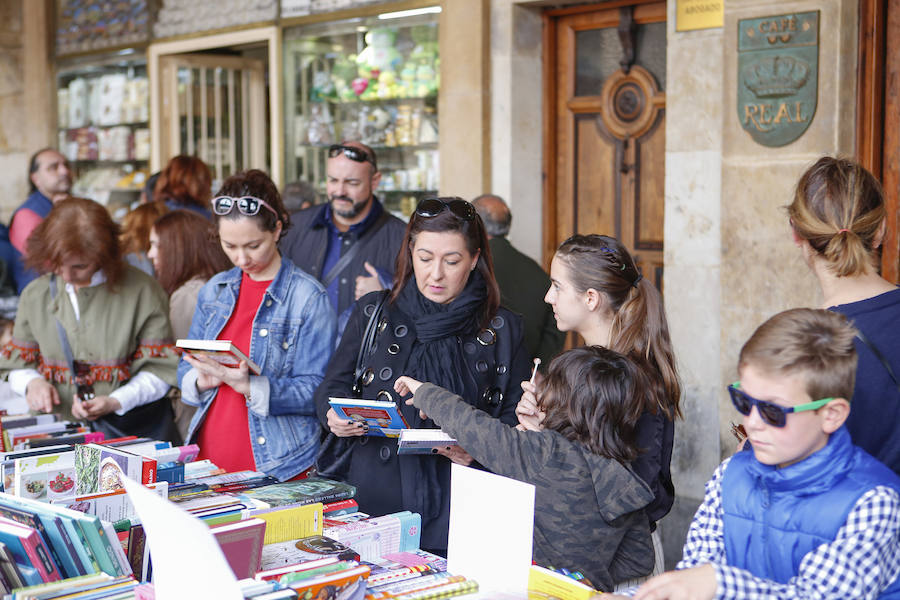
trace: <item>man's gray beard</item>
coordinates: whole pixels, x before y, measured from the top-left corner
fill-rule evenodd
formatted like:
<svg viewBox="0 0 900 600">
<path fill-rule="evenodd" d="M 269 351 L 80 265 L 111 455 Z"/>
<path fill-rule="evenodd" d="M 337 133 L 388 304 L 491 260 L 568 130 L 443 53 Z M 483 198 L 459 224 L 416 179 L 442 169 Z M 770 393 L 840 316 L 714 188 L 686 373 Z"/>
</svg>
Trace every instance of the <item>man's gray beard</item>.
<svg viewBox="0 0 900 600">
<path fill-rule="evenodd" d="M 330 199 L 332 211 L 339 216 L 346 219 L 351 219 L 356 217 L 364 211 L 370 199 L 367 199 L 353 204 L 351 209 L 342 211 L 335 208 L 334 201 L 336 199 L 342 199 L 349 200 L 349 198 L 335 196 Z"/>
</svg>

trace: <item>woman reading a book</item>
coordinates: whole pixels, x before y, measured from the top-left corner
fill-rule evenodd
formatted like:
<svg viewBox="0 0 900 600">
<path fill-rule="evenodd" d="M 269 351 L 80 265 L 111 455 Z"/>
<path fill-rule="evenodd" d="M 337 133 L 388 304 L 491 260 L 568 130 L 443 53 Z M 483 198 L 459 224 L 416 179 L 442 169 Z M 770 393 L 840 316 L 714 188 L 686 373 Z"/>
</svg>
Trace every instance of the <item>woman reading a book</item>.
<svg viewBox="0 0 900 600">
<path fill-rule="evenodd" d="M 599 235 L 574 235 L 560 246 L 551 262 L 551 285 L 544 300 L 553 306 L 558 328 L 562 331 L 576 331 L 588 345 L 597 345 L 612 349 L 627 356 L 644 369 L 651 385 L 648 393 L 628 399 L 630 422 L 636 424 L 639 448 L 644 449 L 633 462 L 634 471 L 654 490 L 655 499 L 647 509 L 654 535 L 657 562 L 653 573 L 664 571 L 662 548 L 655 526 L 656 522 L 668 513 L 674 501 L 674 489 L 670 472 L 670 465 L 674 435 L 674 419 L 680 416 L 680 387 L 662 299 L 654 285 L 643 277 L 625 247 L 615 238 Z M 539 395 L 534 384 L 522 381 L 524 392 L 517 410 L 522 427 L 537 428 L 542 418 Z"/>
<path fill-rule="evenodd" d="M 194 212 L 185 210 L 176 210 L 164 214 L 155 221 L 149 231 L 149 251 L 147 255 L 152 262 L 156 277 L 169 297 L 169 315 L 175 340 L 187 337 L 200 289 L 214 274 L 231 268 L 232 264 L 217 241 L 212 222 Z M 180 397 L 174 395 L 173 402 L 176 424 L 182 437 L 186 436 L 190 421 L 195 411 L 193 407 L 181 402 Z"/>
<path fill-rule="evenodd" d="M 0 373 L 9 375 L 12 388 L 23 392 L 32 411 L 57 412 L 65 418 L 86 420 L 109 437 L 135 435 L 180 442 L 167 393 L 176 382 L 177 357 L 168 320 L 166 295 L 154 278 L 124 262 L 118 239 L 119 229 L 103 206 L 88 199 L 73 198 L 58 202 L 28 240 L 27 263 L 44 274 L 23 290 L 12 340 L 4 346 L 0 360 Z"/>
<path fill-rule="evenodd" d="M 610 592 L 616 584 L 649 574 L 654 564 L 654 552 L 645 507 L 654 499 L 650 488 L 627 466 L 638 455 L 640 446 L 632 417 L 632 398 L 645 396 L 649 384 L 645 370 L 621 354 L 597 345 L 567 351 L 553 360 L 539 388 L 544 421 L 532 431 L 522 431 L 507 427 L 473 408 L 461 398 L 436 385 L 401 376 L 393 385 L 400 396 L 415 395 L 405 402 L 413 404 L 468 449 L 472 456 L 492 472 L 536 485 L 533 557 L 538 564 L 582 572 L 598 590 Z"/>
<path fill-rule="evenodd" d="M 335 345 L 336 317 L 322 285 L 279 254 L 277 242 L 290 223 L 277 188 L 264 172 L 250 169 L 227 178 L 212 203 L 215 225 L 222 249 L 235 267 L 212 277 L 200 290 L 188 337 L 197 340 L 228 340 L 261 369 L 259 373 L 250 373 L 246 360 L 231 368 L 208 356 L 184 354 L 178 370 L 183 401 L 198 408 L 189 426 L 188 440 L 200 444 L 200 456 L 229 471 L 260 470 L 283 481 L 301 475 L 312 466 L 319 446 L 319 430 L 312 397 Z"/>
<path fill-rule="evenodd" d="M 400 373 L 436 383 L 463 397 L 466 402 L 508 425 L 516 425 L 515 407 L 521 392 L 519 382 L 529 374 L 529 358 L 522 343 L 521 318 L 501 307 L 484 226 L 471 204 L 458 198 L 430 198 L 421 201 L 409 221 L 399 257 L 392 292 L 374 292 L 360 298 L 315 398 L 319 419 L 334 436 L 348 440 L 348 451 L 323 453 L 319 462 L 320 473 L 341 478 L 356 486 L 360 509 L 371 514 L 385 514 L 407 509 L 422 515 L 422 548 L 445 553 L 449 518 L 450 461 L 469 464 L 473 461 L 463 446 L 440 450 L 440 455 L 397 455 L 397 439 L 366 436 L 367 430 L 363 422 L 340 418 L 329 404 L 330 397 L 396 401 L 393 381 Z M 409 428 L 436 428 L 433 420 L 423 419 L 413 407 L 399 406 Z M 373 339 L 363 340 L 367 327 Z"/>
</svg>

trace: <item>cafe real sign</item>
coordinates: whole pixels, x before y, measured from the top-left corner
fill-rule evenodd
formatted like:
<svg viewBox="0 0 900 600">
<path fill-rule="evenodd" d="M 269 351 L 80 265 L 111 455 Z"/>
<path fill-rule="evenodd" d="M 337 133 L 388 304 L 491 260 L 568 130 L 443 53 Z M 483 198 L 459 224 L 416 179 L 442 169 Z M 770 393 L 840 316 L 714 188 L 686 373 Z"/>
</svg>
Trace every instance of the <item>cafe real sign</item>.
<svg viewBox="0 0 900 600">
<path fill-rule="evenodd" d="M 819 11 L 808 12 L 739 20 L 738 25 L 738 77 L 737 110 L 741 125 L 755 141 L 765 146 L 776 147 L 788 144 L 799 138 L 810 125 L 816 110 L 818 79 Z"/>
</svg>

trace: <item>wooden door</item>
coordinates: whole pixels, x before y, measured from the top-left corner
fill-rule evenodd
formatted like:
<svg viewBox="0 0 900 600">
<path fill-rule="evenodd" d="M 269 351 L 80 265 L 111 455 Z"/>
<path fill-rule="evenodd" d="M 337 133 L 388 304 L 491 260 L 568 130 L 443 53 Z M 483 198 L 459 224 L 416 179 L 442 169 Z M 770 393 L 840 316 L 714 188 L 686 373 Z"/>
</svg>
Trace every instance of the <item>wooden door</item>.
<svg viewBox="0 0 900 600">
<path fill-rule="evenodd" d="M 215 180 L 220 183 L 231 174 L 245 169 L 256 168 L 270 172 L 270 161 L 266 154 L 267 142 L 265 64 L 262 60 L 207 54 L 174 54 L 160 57 L 162 110 L 160 135 L 163 164 L 176 155 L 183 154 L 197 156 L 209 165 Z"/>
<path fill-rule="evenodd" d="M 544 260 L 548 265 L 557 246 L 573 233 L 597 233 L 617 237 L 633 253 L 644 275 L 662 289 L 664 197 L 665 130 L 666 10 L 665 2 L 642 3 L 613 1 L 598 5 L 545 12 L 545 201 Z"/>
<path fill-rule="evenodd" d="M 900 0 L 860 0 L 860 18 L 857 97 L 858 102 L 857 121 L 857 159 L 881 180 L 883 188 L 887 210 L 887 229 L 882 248 L 881 271 L 883 276 L 894 283 L 900 282 Z"/>
</svg>

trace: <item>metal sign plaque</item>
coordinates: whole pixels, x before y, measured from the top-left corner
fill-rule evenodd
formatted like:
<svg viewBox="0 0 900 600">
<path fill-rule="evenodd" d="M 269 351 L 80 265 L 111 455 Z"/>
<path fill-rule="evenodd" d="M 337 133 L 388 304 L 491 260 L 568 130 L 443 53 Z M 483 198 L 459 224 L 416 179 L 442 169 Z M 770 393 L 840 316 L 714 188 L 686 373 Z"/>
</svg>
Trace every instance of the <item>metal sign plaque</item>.
<svg viewBox="0 0 900 600">
<path fill-rule="evenodd" d="M 807 12 L 740 20 L 738 24 L 738 59 L 737 104 L 738 116 L 742 126 L 756 142 L 769 147 L 784 146 L 799 138 L 810 125 L 817 106 L 819 26 L 819 11 Z"/>
</svg>

